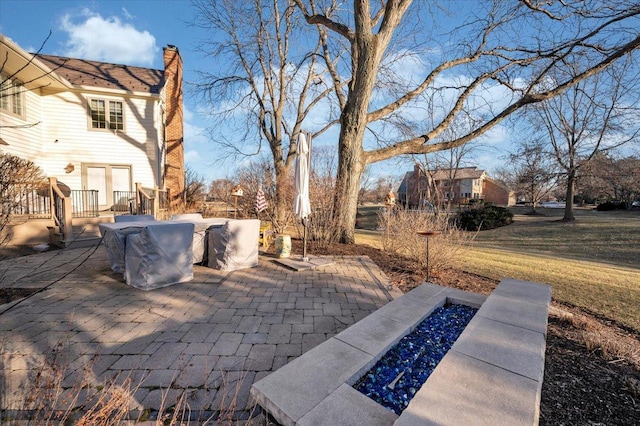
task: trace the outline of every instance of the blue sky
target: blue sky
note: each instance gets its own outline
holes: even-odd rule
[[[162,69],[162,48],[169,44],[177,46],[182,56],[185,69],[185,81],[195,80],[195,71],[199,65],[200,55],[194,51],[194,41],[200,37],[188,24],[192,19],[191,2],[184,0],[77,1],[4,0],[0,0],[0,32],[28,51],[36,51],[47,37],[50,29],[53,33],[43,49],[42,53]],[[234,171],[223,164],[212,165],[216,150],[207,140],[203,132],[207,122],[196,113],[197,108],[193,100],[188,97],[185,101],[185,159],[187,164],[208,180],[229,176]]]
[[[42,53],[162,69],[162,48],[168,44],[177,45],[182,56],[185,69],[185,82],[196,81],[196,72],[206,66],[200,53],[196,52],[196,43],[207,35],[188,24],[193,21],[193,10],[189,0],[172,0],[86,1],[0,0],[0,32],[28,51],[36,51],[51,30],[53,34],[44,47]],[[217,148],[206,137],[207,120],[197,112],[203,108],[196,104],[194,99],[188,96],[185,100],[185,162],[207,180],[232,176],[237,162],[216,163]],[[484,148],[476,150],[470,158],[470,163],[490,171],[501,164],[500,156],[505,153],[505,147],[509,140],[508,132],[501,127],[494,130],[485,139]],[[412,169],[411,163],[392,160],[374,165],[371,172],[372,177],[389,175],[400,176]],[[319,144],[332,142],[319,140]]]

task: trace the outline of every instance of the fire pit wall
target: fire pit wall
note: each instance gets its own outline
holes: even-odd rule
[[[540,398],[543,375],[548,310],[551,296],[550,286],[505,278],[489,297],[426,283],[386,305],[367,317],[306,353],[253,385],[251,392],[256,401],[282,425],[362,425],[436,425],[484,424],[533,425],[538,423]],[[467,305],[480,309],[400,416],[383,407],[354,389],[352,385],[396,343],[436,309],[446,303]]]

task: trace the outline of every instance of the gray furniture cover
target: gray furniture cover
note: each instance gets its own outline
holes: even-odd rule
[[[194,224],[195,228],[193,239],[193,263],[200,263],[207,258],[207,249],[206,245],[207,241],[207,231],[212,227],[222,225],[228,221],[228,218],[204,218],[198,213],[191,213],[189,214],[175,214],[170,217],[170,221],[184,222]]]
[[[116,223],[125,222],[150,221],[156,220],[155,219],[153,215],[116,215],[114,219]]]
[[[258,264],[258,242],[260,225],[260,221],[256,219],[237,220],[229,219],[224,225],[215,227],[209,230],[208,237],[208,266],[215,269],[228,270],[230,271],[257,266]]]
[[[173,223],[162,222],[155,224],[150,224],[140,229],[140,233],[131,233],[126,236],[125,253],[125,280],[130,286],[143,290],[149,290],[187,281],[193,280],[193,265],[192,246],[194,231],[194,224],[181,222]]]
[[[174,221],[196,220],[202,220],[203,218],[201,214],[199,213],[184,213],[180,214],[174,214],[170,216],[169,220]]]
[[[159,223],[155,221],[136,221],[132,222],[106,223],[98,224],[103,240],[103,244],[107,252],[109,263],[111,268],[114,272],[124,274],[125,270],[125,248],[127,235],[141,232],[141,229],[150,224]]]

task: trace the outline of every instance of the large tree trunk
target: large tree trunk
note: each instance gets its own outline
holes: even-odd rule
[[[348,244],[355,244],[355,226],[357,211],[358,194],[362,175],[366,164],[363,146],[364,137],[368,120],[367,116],[372,92],[374,87],[376,74],[380,59],[377,40],[370,33],[364,34],[360,33],[356,41],[357,49],[353,49],[353,62],[352,66],[354,77],[350,86],[348,99],[341,116],[341,127],[339,139],[339,155],[334,214],[337,235],[340,242]]]
[[[287,209],[292,209],[292,200],[287,191],[288,168],[286,166],[279,158],[275,158],[275,174],[276,186],[274,216],[272,219],[272,223],[277,233],[281,233],[286,231],[287,219],[288,214]]]
[[[336,182],[335,205],[334,217],[336,226],[336,231],[338,239],[341,243],[351,244],[355,244],[355,228],[360,182],[365,166],[363,159],[362,140],[362,134],[359,135],[356,130],[354,133],[349,135],[341,135],[341,139],[339,157],[340,158]]]
[[[563,222],[571,222],[576,220],[573,213],[573,201],[574,197],[576,172],[573,169],[568,172],[567,180],[566,199],[564,213]]]

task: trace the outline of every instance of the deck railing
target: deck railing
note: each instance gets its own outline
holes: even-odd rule
[[[71,190],[65,185],[58,182],[56,178],[49,178],[49,182],[38,189],[33,189],[33,185],[24,185],[24,190],[19,184],[13,185],[10,192],[0,194],[0,199],[9,207],[5,209],[8,215],[28,216],[30,218],[51,218],[65,240],[72,238],[72,230],[71,226],[72,218],[92,218],[100,215],[98,190]],[[169,210],[169,191],[156,188],[144,188],[140,183],[136,183],[136,191],[114,191],[113,215],[124,214],[148,214],[160,219],[167,219]]]
[[[71,190],[70,196],[72,200],[72,217],[77,218],[84,218],[97,217],[99,216],[98,197],[98,190]]]
[[[51,217],[51,209],[50,194],[46,184],[43,188],[37,189],[25,189],[23,190],[12,188],[11,193],[5,194],[0,194],[0,198],[7,201],[10,210],[10,214],[15,215],[25,215],[31,218],[47,218]]]
[[[113,198],[114,202],[113,205],[113,209],[114,215],[137,214],[136,191],[113,191]]]
[[[157,219],[165,219],[168,217],[169,205],[169,195],[168,190],[162,190],[156,187],[154,188],[144,188],[140,183],[136,183],[136,206],[135,210],[136,214],[145,214],[152,215]]]

